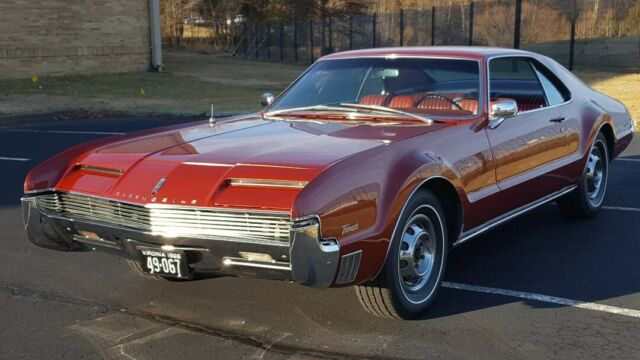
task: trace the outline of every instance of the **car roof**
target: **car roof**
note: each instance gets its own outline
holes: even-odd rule
[[[404,57],[455,57],[482,60],[491,57],[501,55],[533,55],[533,53],[527,51],[512,49],[493,47],[465,46],[431,46],[429,47],[401,47],[375,48],[347,51],[335,53],[323,57],[319,60],[329,60],[350,58],[381,57],[391,57],[395,56]]]

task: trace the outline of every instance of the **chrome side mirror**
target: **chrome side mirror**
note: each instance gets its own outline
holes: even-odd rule
[[[273,94],[271,93],[264,93],[261,97],[261,105],[264,107],[268,106],[272,104],[275,98]]]
[[[491,110],[489,116],[489,125],[491,129],[497,128],[502,122],[508,118],[515,117],[518,113],[518,109],[516,100],[511,99],[500,99],[491,104]]]

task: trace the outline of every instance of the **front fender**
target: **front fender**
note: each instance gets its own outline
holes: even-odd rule
[[[340,243],[340,257],[362,251],[360,266],[354,283],[362,283],[375,277],[383,266],[397,220],[405,204],[416,189],[428,179],[439,178],[445,179],[458,189],[460,182],[455,172],[440,156],[420,151],[416,144],[407,143],[396,146],[388,146],[359,154],[333,165],[310,183],[299,194],[294,204],[293,213],[294,218],[317,214],[322,225],[323,238],[334,238]]]

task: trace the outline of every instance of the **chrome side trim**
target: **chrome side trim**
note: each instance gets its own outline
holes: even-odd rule
[[[557,192],[551,194],[500,216],[482,225],[463,233],[461,237],[451,246],[455,247],[463,243],[504,223],[514,218],[566,194],[574,190],[578,186],[572,185]]]

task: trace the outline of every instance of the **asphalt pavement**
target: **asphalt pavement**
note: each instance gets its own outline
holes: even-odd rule
[[[242,278],[224,277],[187,282],[150,281],[131,272],[123,259],[99,253],[64,253],[41,249],[29,243],[24,233],[19,204],[24,177],[31,168],[62,149],[93,139],[174,123],[168,119],[99,119],[52,122],[0,128],[0,268],[0,359],[181,359],[307,359],[322,358],[573,359],[640,359],[640,134],[622,157],[612,163],[605,206],[597,218],[584,221],[569,221],[562,218],[554,204],[545,205],[450,252],[445,286],[425,319],[413,321],[390,321],[372,317],[361,308],[351,288],[318,290],[287,282]]]

